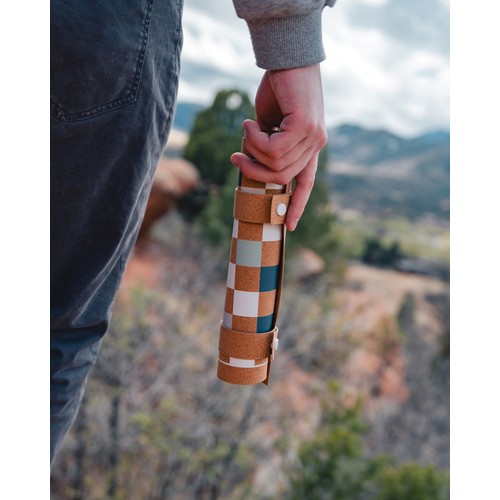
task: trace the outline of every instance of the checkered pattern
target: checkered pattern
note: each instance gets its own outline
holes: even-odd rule
[[[235,219],[233,227],[232,238],[223,321],[225,327],[243,332],[262,333],[272,330],[275,325],[275,308],[280,272],[283,231],[283,225],[261,224],[245,222]],[[267,183],[267,184],[251,180],[240,174],[239,187],[241,191],[257,194],[280,194],[284,192],[285,186]],[[252,361],[230,358],[219,360],[225,363],[243,368],[256,366],[268,360],[260,360]]]

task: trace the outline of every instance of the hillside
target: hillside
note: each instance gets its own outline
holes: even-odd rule
[[[287,237],[287,260],[280,317],[280,342],[270,387],[260,385],[244,387],[225,384],[216,378],[218,328],[224,306],[228,255],[222,243],[211,247],[203,237],[203,225],[187,223],[173,207],[176,183],[188,166],[181,157],[188,133],[173,134],[166,154],[175,157],[160,163],[149,207],[162,205],[163,218],[150,219],[130,259],[108,332],[76,422],[63,447],[52,472],[52,500],[75,498],[227,499],[320,498],[322,484],[302,459],[312,443],[324,444],[325,431],[334,437],[327,457],[341,468],[318,466],[347,492],[342,498],[399,498],[379,496],[385,475],[400,471],[400,482],[411,491],[400,498],[449,498],[432,494],[418,495],[422,474],[430,473],[446,484],[449,465],[449,286],[440,278],[370,266],[341,257],[327,265],[317,254],[315,270],[304,268],[303,254],[289,251],[298,232]],[[346,175],[378,180],[391,177],[403,183],[418,175],[427,154],[430,172],[436,171],[434,152],[447,141],[439,132],[408,141],[385,131],[370,131],[347,125],[332,132],[340,150],[328,174],[334,180],[340,166]],[[354,222],[364,224],[355,236],[353,220],[345,216],[357,208],[349,198],[336,217],[310,234],[306,244],[333,228],[340,247],[363,242],[364,229],[402,245],[403,256],[410,256],[406,231],[420,238],[411,244],[437,244],[437,234],[410,220],[384,217],[372,222],[378,204],[372,203]],[[314,493],[296,496],[296,475],[312,475]],[[375,482],[366,483],[373,465],[382,463]],[[180,106],[177,119],[189,123],[189,108]],[[341,200],[335,185],[331,196],[338,206]],[[411,468],[415,482],[411,487],[406,473]],[[381,234],[376,224],[384,221],[386,234]],[[405,164],[406,168],[395,169],[393,162]]]
[[[403,216],[415,220],[430,215],[442,222],[447,222],[449,218],[449,204],[450,190],[449,186],[450,170],[449,133],[444,131],[425,134],[414,138],[403,138],[385,130],[370,130],[354,125],[341,125],[330,130],[328,148],[330,161],[329,170],[329,179],[335,205],[342,210],[352,210],[376,216]]]
[[[158,223],[151,240],[143,241],[135,250],[128,267],[109,333],[103,345],[98,363],[93,372],[79,417],[55,464],[52,476],[52,500],[75,498],[235,499],[287,498],[288,477],[301,443],[314,436],[323,417],[322,404],[328,396],[328,381],[340,384],[342,404],[348,407],[359,397],[363,397],[363,413],[369,428],[363,447],[368,455],[392,454],[399,463],[414,461],[447,469],[449,465],[449,444],[448,361],[440,355],[440,342],[447,323],[436,305],[446,301],[448,285],[430,277],[412,276],[353,263],[347,266],[344,283],[331,289],[328,272],[313,282],[298,283],[287,274],[280,323],[280,350],[274,365],[271,386],[233,386],[216,379],[218,327],[224,304],[225,281],[219,253],[205,246],[196,233],[174,214]]]
[[[329,168],[328,177],[332,192],[332,199],[338,210],[351,210],[380,217],[401,216],[414,220],[430,215],[445,224],[449,219],[450,137],[448,131],[434,131],[412,138],[404,138],[384,129],[370,130],[358,125],[344,124],[330,129],[327,149],[329,154]],[[177,107],[174,122],[174,127],[184,132],[190,132],[195,116],[203,107],[197,104],[181,102]]]

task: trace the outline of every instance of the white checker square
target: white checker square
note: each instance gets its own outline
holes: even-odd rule
[[[228,267],[227,286],[228,287],[232,289],[236,288],[235,287],[235,269],[236,265],[235,264],[230,262]]]
[[[266,183],[266,189],[274,189],[272,190],[282,189],[285,187],[282,185],[271,183]]]
[[[245,317],[258,317],[259,296],[259,292],[249,292],[236,290],[234,291],[233,306],[233,315]]]
[[[239,223],[238,219],[234,219],[233,228],[232,237],[236,238],[237,240],[238,236],[238,226],[239,228],[238,221]]]
[[[254,368],[256,362],[252,359],[249,360],[230,357],[229,364],[232,366],[242,368]]]
[[[240,186],[240,190],[243,192],[245,192],[255,194],[266,194],[266,189],[264,188],[249,187],[245,186]]]
[[[263,226],[263,241],[280,241],[282,238],[282,228],[280,224],[273,225],[275,224],[264,223]]]
[[[232,314],[228,313],[229,312],[224,311],[223,316],[223,325],[228,329],[232,329]]]

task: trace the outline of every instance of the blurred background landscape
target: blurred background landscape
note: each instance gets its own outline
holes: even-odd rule
[[[185,36],[179,97],[173,129],[158,167],[141,232],[115,306],[112,324],[91,377],[78,418],[53,467],[52,499],[355,499],[449,499],[449,223],[450,175],[448,85],[448,1],[426,0],[418,3],[389,0],[338,0],[335,9],[325,9],[323,24],[327,60],[322,64],[329,143],[322,153],[314,192],[297,230],[288,234],[284,289],[280,314],[280,345],[269,386],[230,386],[216,378],[217,344],[224,303],[236,171],[228,157],[240,147],[243,119],[254,116],[253,99],[262,71],[256,68],[246,27],[226,0],[214,4],[186,0],[184,19]]]

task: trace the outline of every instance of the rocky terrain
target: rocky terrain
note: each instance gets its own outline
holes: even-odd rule
[[[449,283],[436,277],[368,266],[356,261],[343,261],[328,270],[323,259],[307,248],[288,256],[280,320],[280,345],[269,388],[262,385],[249,387],[231,386],[216,379],[218,327],[223,310],[227,255],[203,242],[197,228],[186,223],[175,210],[176,199],[194,187],[199,179],[194,167],[180,158],[187,136],[177,132],[168,147],[169,158],[161,158],[141,234],[127,268],[110,329],[77,420],[55,464],[52,476],[52,500],[86,498],[229,498],[285,498],[288,473],[302,442],[314,436],[322,419],[323,405],[332,380],[340,387],[342,404],[348,407],[361,397],[363,417],[369,426],[363,445],[366,455],[390,454],[400,463],[414,461],[449,469],[449,335]],[[407,141],[383,132],[373,133],[349,127],[334,131],[340,149],[330,171],[339,210],[364,210],[368,205],[376,214],[390,177],[402,191],[401,203],[409,198],[403,191],[416,182],[431,183],[422,177],[426,157],[440,158],[444,145],[440,134]],[[343,177],[373,180],[368,198],[363,195],[363,184],[338,192],[334,188]],[[446,224],[445,193],[441,185],[418,217],[432,210],[435,202],[443,208],[436,217]],[[445,176],[445,170],[438,166],[436,176]],[[364,151],[357,142],[359,138],[367,146]],[[401,210],[397,202],[391,209]]]

